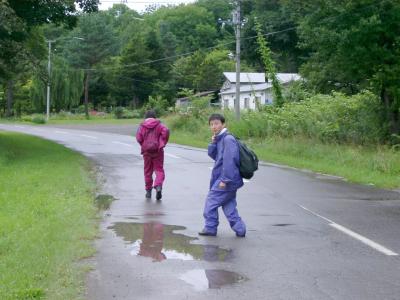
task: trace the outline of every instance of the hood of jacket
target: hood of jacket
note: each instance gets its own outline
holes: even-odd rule
[[[150,129],[155,128],[159,123],[160,125],[160,120],[153,118],[147,118],[149,119],[145,119],[142,123],[142,127],[143,126]]]

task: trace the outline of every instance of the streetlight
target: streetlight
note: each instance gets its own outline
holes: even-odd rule
[[[58,38],[60,39],[51,40],[47,40],[48,44],[48,75],[47,90],[46,109],[46,121],[50,120],[49,119],[50,113],[50,94],[51,74],[51,43],[53,43],[61,39],[69,39],[67,38]],[[84,38],[78,37],[72,37],[72,39],[84,40]]]

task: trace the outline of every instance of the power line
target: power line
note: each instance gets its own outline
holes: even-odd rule
[[[197,49],[196,51],[192,51],[181,54],[148,61],[140,63],[129,64],[116,67],[113,67],[97,69],[93,68],[89,69],[80,69],[82,70],[95,71],[108,70],[138,66],[143,65],[150,64],[182,57],[191,55],[198,51]],[[387,2],[387,0],[383,0],[377,3],[373,3],[369,5],[355,10],[351,12],[343,12],[342,14],[325,18],[320,20],[319,24],[323,24],[325,22],[342,17],[347,14],[365,10],[373,6],[376,6]],[[277,34],[294,30],[298,28],[298,26],[295,26],[288,28],[268,33],[262,35],[264,36],[269,36]],[[237,41],[232,41],[214,46],[201,49],[201,50],[206,51],[213,50],[224,46],[233,44]],[[241,40],[249,40],[257,38],[257,35],[244,38],[241,38]],[[289,23],[287,21],[280,24],[276,24],[277,26]],[[273,24],[268,24],[271,25]]]
[[[122,67],[124,68],[127,67],[131,67],[149,64],[169,60],[186,56],[196,53],[198,50],[194,51],[192,51],[177,55],[162,58],[148,61],[140,63],[128,64],[116,67],[108,67],[96,69],[94,68],[88,68],[86,69],[82,68],[79,70],[90,71],[98,71],[107,70],[118,69]],[[234,44],[237,41],[233,41],[214,46],[201,49],[201,50],[205,51],[212,50],[219,48],[226,45]],[[293,27],[289,28],[264,34],[262,35],[264,36],[268,36],[284,32],[293,30],[297,28],[298,27]],[[250,36],[252,37],[242,38],[241,39],[245,40],[257,38],[257,36]]]

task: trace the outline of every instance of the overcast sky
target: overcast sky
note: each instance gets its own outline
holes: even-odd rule
[[[100,0],[99,10],[106,10],[111,7],[115,4],[124,3],[130,8],[135,10],[139,12],[143,12],[147,6],[154,4],[165,5],[172,4],[170,5],[175,5],[183,3],[192,3],[196,1],[194,0],[128,0],[124,1],[118,0]]]

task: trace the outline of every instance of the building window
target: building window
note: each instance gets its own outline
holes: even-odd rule
[[[225,109],[229,108],[229,99],[224,99],[224,107]]]
[[[249,98],[245,98],[244,101],[244,108],[247,109],[250,107],[249,102]]]

